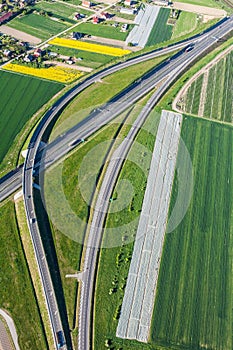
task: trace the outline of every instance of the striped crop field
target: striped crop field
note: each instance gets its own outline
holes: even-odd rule
[[[169,19],[170,10],[165,8],[161,8],[158,15],[154,25],[151,31],[150,35],[146,44],[146,46],[150,46],[153,45],[166,41],[170,39],[172,35],[173,28],[171,25],[167,25],[168,17]]]
[[[196,79],[189,87],[184,96],[184,111],[188,113],[232,123],[233,121],[233,51],[232,51],[215,64],[208,70]]]
[[[2,164],[2,161],[9,149],[17,139],[17,136],[33,114],[47,102],[63,87],[63,85],[55,82],[42,80],[32,77],[15,74],[8,72],[0,71],[0,81],[2,82],[0,86],[1,105],[0,124],[0,138],[1,142],[0,153],[0,161]]]
[[[77,70],[56,66],[57,67],[41,68],[37,68],[20,65],[15,64],[11,63],[6,64],[3,69],[10,71],[27,75],[31,75],[37,77],[45,79],[52,80],[63,83],[70,83],[75,80],[84,74]]]
[[[232,337],[232,323],[233,319],[232,306],[232,299],[233,277],[232,273],[233,253],[233,176],[233,127],[202,119],[187,117],[183,121],[182,137],[190,154],[193,163],[194,185],[192,199],[188,210],[183,220],[173,232],[166,234],[160,268],[153,319],[151,330],[151,343],[166,349],[187,349],[228,350],[233,348]],[[171,207],[174,205],[177,189],[173,184],[173,193]]]
[[[131,51],[109,46],[102,45],[90,43],[88,42],[78,41],[70,39],[60,38],[56,38],[49,41],[49,44],[54,45],[66,47],[86,51],[113,56],[122,56],[130,53]]]

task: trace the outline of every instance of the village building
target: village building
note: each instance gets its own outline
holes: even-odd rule
[[[82,6],[84,7],[88,7],[89,9],[92,5],[91,1],[86,0],[82,0]]]
[[[120,10],[120,13],[125,14],[135,14],[135,9],[133,8],[126,8],[122,7]]]

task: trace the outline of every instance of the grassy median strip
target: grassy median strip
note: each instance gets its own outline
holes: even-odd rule
[[[40,278],[37,263],[35,256],[34,250],[31,239],[27,224],[24,206],[23,199],[22,197],[16,201],[15,206],[20,235],[25,255],[29,269],[31,277],[35,290],[35,292],[44,326],[45,328],[46,336],[49,346],[49,348],[53,348],[53,337],[51,331],[49,318],[45,300],[44,296],[43,287]]]
[[[137,342],[118,339],[115,335],[126,283],[133,247],[133,242],[137,228],[137,221],[139,218],[145,191],[150,161],[151,153],[153,149],[155,137],[160,117],[160,115],[152,113],[143,128],[139,133],[136,139],[136,144],[133,145],[128,160],[124,163],[121,174],[112,197],[114,199],[110,206],[117,208],[117,201],[121,201],[122,197],[128,198],[126,190],[120,185],[120,181],[128,180],[135,190],[133,195],[123,209],[116,212],[108,214],[106,225],[107,229],[102,240],[105,244],[110,237],[109,232],[110,228],[118,227],[122,242],[121,246],[110,248],[102,248],[100,254],[95,297],[95,308],[94,313],[95,317],[94,330],[94,349],[103,349],[106,344],[110,344],[115,349],[123,347],[125,349],[142,349],[141,344]],[[144,344],[143,349],[150,349],[149,345]],[[125,241],[131,241],[131,243],[125,245]],[[138,144],[143,145],[142,149]],[[128,227],[122,226],[128,224]],[[148,132],[149,130],[154,132]]]
[[[86,89],[79,94],[67,107],[61,115],[56,124],[51,135],[51,139],[53,139],[63,132],[67,130],[85,118],[89,114],[91,110],[105,103],[115,96],[144,74],[163,61],[167,59],[172,54],[169,54],[144,62],[138,64],[122,70],[104,78],[101,82],[97,82]]]
[[[0,263],[1,267],[0,272],[0,307],[8,311],[15,322],[19,338],[19,344],[21,349],[29,350],[34,349],[49,349],[45,337],[45,332],[43,327],[39,309],[27,263],[23,250],[15,215],[14,206],[13,202],[9,202],[0,208],[0,234],[1,238],[0,253]]]

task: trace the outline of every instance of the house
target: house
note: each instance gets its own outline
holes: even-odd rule
[[[125,32],[126,32],[128,28],[128,24],[123,24],[121,27],[122,31]]]
[[[39,48],[37,48],[34,52],[33,56],[37,58],[41,56],[42,56],[42,50]]]
[[[0,17],[0,24],[4,23],[5,22],[11,18],[13,14],[12,12],[6,12],[8,13],[1,14]]]
[[[111,18],[111,14],[110,14],[106,12],[101,12],[100,15],[101,19],[105,19],[104,20]]]
[[[133,2],[132,0],[125,0],[124,3],[126,6],[132,6]]]
[[[84,7],[88,7],[89,9],[92,5],[92,3],[90,1],[86,0],[82,0],[82,6]]]
[[[93,22],[93,24],[98,24],[100,19],[96,16],[93,16],[92,20]]]
[[[154,0],[154,3],[158,5],[165,6],[169,6],[167,5],[171,4],[171,2],[166,0]]]
[[[84,35],[83,33],[77,32],[73,32],[72,34],[72,38],[77,40],[82,38]]]
[[[24,57],[24,61],[28,63],[33,61],[33,56],[30,54],[29,54]]]
[[[126,8],[122,7],[120,10],[120,13],[127,14],[134,14],[135,13],[135,9],[133,8]]]
[[[7,49],[6,48],[3,52],[3,55],[6,57],[10,57],[11,55],[11,51]]]

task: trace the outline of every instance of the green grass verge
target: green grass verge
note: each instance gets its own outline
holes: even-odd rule
[[[121,32],[121,26],[120,26],[116,28],[112,26],[107,22],[103,22],[102,24],[98,24],[98,25],[91,23],[82,23],[73,29],[74,31],[76,30],[82,33],[83,33],[95,36],[113,39],[120,40],[124,41],[125,40],[127,36],[129,31],[132,29],[132,25],[129,25],[129,29],[125,32]]]
[[[22,17],[17,17],[9,22],[8,21],[8,26],[24,32],[44,40],[61,32],[68,28],[68,25],[57,21],[52,20],[48,17],[46,17],[39,15],[31,13]]]
[[[15,148],[19,140],[19,134],[34,113],[44,105],[54,95],[64,86],[58,83],[50,82],[36,78],[24,76],[8,72],[0,71],[0,79],[2,83],[0,87],[1,105],[0,128],[0,137],[1,141],[0,156],[0,163],[1,161],[0,171],[7,169],[13,165],[14,157]]]
[[[169,17],[170,11],[170,10],[165,8],[161,8],[159,11],[157,18],[149,36],[146,46],[150,46],[163,42],[168,41],[172,36],[172,34],[173,26],[169,25],[167,25],[167,21]]]
[[[178,348],[183,349],[222,349],[226,350],[232,348],[232,299],[231,294],[232,286],[232,246],[232,192],[233,184],[231,175],[233,170],[233,128],[216,123],[194,118],[185,118],[182,129],[182,137],[190,154],[193,166],[194,182],[193,194],[189,208],[182,222],[172,233],[166,234],[161,262],[156,298],[151,335],[152,343],[162,345],[168,349]]]
[[[48,349],[45,339],[44,330],[42,327],[42,323],[31,279],[29,273],[27,263],[22,248],[15,216],[14,205],[12,202],[8,202],[0,208],[0,234],[1,238],[0,253],[1,260],[0,279],[0,307],[6,310],[11,314],[16,326],[19,338],[19,344],[21,349],[29,350],[34,349]]]
[[[38,268],[33,246],[30,234],[27,223],[24,205],[23,198],[22,196],[21,198],[17,200],[15,204],[15,208],[18,225],[20,237],[25,255],[29,269],[36,296],[38,303],[41,316],[45,331],[46,337],[48,344],[49,348],[53,347],[53,337],[50,325],[50,321],[48,312],[44,296],[42,282],[41,282]]]
[[[179,17],[174,26],[173,29],[172,39],[174,38],[178,38],[183,35],[193,32],[196,28],[198,24],[197,17],[197,15],[193,13],[189,12],[186,12],[182,11],[179,16]]]
[[[103,79],[103,82],[97,82],[89,87],[78,95],[78,97],[74,99],[64,111],[58,121],[51,135],[51,139],[53,139],[76,124],[89,114],[92,109],[106,102],[121,91],[123,89],[128,86],[138,78],[142,75],[167,58],[168,56],[166,55],[130,67],[122,70],[111,75]]]
[[[153,150],[155,137],[160,117],[160,115],[152,113],[143,128],[139,133],[136,139],[137,143],[133,145],[128,159],[137,159],[137,161],[126,160],[123,166],[120,177],[113,195],[114,201],[110,204],[110,209],[117,210],[117,202],[122,198],[127,198],[128,202],[122,210],[108,215],[106,224],[107,230],[104,234],[103,243],[109,242],[110,237],[109,230],[110,227],[122,227],[119,232],[120,238],[122,245],[114,248],[101,248],[97,277],[97,283],[95,295],[94,328],[94,349],[102,350],[105,349],[105,341],[110,340],[112,349],[122,349],[126,350],[135,349],[141,350],[152,349],[151,345],[147,344],[141,344],[135,341],[129,341],[120,339],[115,337],[121,304],[124,294],[124,290],[127,278],[130,261],[134,243],[124,244],[125,241],[133,241],[137,228],[137,221],[140,215],[151,157]],[[119,183],[123,180],[129,181],[134,189],[134,193],[132,197],[128,199],[128,186],[124,189]],[[138,143],[143,146],[144,152],[138,152]],[[122,226],[130,222],[126,228]]]
[[[78,284],[77,279],[65,278],[66,274],[73,274],[80,270],[81,265],[82,243],[90,213],[93,193],[95,192],[95,177],[100,173],[105,157],[111,146],[110,141],[116,137],[117,130],[122,128],[122,124],[116,124],[121,121],[119,118],[117,123],[106,127],[99,132],[89,140],[80,146],[66,159],[62,165],[62,188],[60,189],[59,185],[60,173],[59,166],[52,169],[46,174],[45,181],[46,185],[45,190],[47,194],[47,207],[50,207],[54,197],[54,193],[56,193],[56,201],[60,203],[59,208],[58,216],[50,215],[53,237],[56,250],[67,309],[69,324],[73,337],[74,345],[77,341],[77,311],[76,307],[77,299]],[[80,167],[83,166],[84,159],[91,150],[91,156],[85,163],[88,168],[86,176],[88,177],[88,197],[82,197],[85,191],[79,181]],[[64,193],[66,199],[65,204],[60,198],[58,193]],[[74,222],[71,217],[71,210],[75,216]],[[127,132],[124,126],[122,131]],[[93,149],[96,150],[98,146],[97,154]]]

